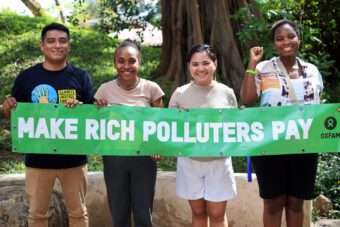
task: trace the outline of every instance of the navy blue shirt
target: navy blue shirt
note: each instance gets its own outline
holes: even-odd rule
[[[68,98],[76,99],[84,103],[93,103],[93,94],[92,85],[89,74],[85,71],[68,64],[65,68],[59,71],[49,71],[44,69],[42,63],[40,63],[25,70],[19,74],[15,81],[12,91],[12,96],[16,98],[17,102],[46,103],[64,103]],[[29,167],[38,168],[53,169],[70,168],[80,166],[87,163],[87,157],[84,155],[60,155],[38,154],[25,154],[25,165]]]

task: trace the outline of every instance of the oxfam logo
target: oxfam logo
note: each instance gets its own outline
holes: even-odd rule
[[[329,130],[334,130],[332,129],[336,128],[337,124],[337,122],[335,118],[333,117],[327,117],[324,122],[324,127]]]

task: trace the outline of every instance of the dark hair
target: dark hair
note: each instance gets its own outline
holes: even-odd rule
[[[216,61],[217,59],[216,53],[215,52],[212,47],[206,44],[197,44],[193,46],[192,47],[187,56],[187,62],[190,62],[192,57],[195,53],[206,52],[208,56],[212,61]]]
[[[287,19],[283,19],[279,20],[275,22],[274,23],[271,28],[271,40],[274,41],[275,35],[276,30],[281,26],[285,24],[287,24],[291,26],[297,34],[298,38],[300,36],[300,32],[297,24],[294,22]]]
[[[138,60],[141,61],[141,49],[139,45],[134,41],[130,39],[125,39],[125,41],[124,39],[116,49],[114,53],[114,57],[115,59],[116,55],[120,49],[127,47],[131,47],[137,50],[138,52]]]
[[[47,25],[42,29],[41,34],[41,41],[43,41],[45,37],[47,32],[52,30],[56,30],[65,32],[67,35],[68,39],[70,38],[70,34],[69,30],[65,25],[58,23],[52,23]]]

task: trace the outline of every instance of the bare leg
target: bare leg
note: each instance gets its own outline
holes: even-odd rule
[[[191,207],[192,213],[192,227],[208,227],[207,222],[208,219],[206,207],[206,202],[204,199],[201,199],[197,200],[189,200],[189,203]]]
[[[279,227],[281,226],[283,209],[286,203],[286,197],[284,194],[283,196],[279,196],[272,199],[264,199],[264,204],[263,221],[264,227]]]
[[[287,198],[286,211],[286,217],[287,227],[302,227],[303,225],[303,200],[292,196],[288,196]]]
[[[213,202],[207,201],[207,212],[208,214],[210,227],[228,227],[228,224],[227,219],[225,214],[226,212],[227,201],[219,202]]]

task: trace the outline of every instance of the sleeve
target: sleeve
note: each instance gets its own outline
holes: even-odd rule
[[[100,85],[95,94],[94,97],[95,100],[99,99],[103,99],[103,85]]]
[[[229,98],[228,102],[229,102],[231,107],[237,108],[238,106],[237,99],[233,89],[229,88],[229,91],[228,100]]]
[[[18,102],[29,102],[29,100],[27,100],[27,96],[25,95],[25,91],[23,79],[24,74],[22,71],[16,78],[14,82],[14,84],[11,91],[11,96],[15,98]]]
[[[316,77],[317,82],[317,86],[320,94],[322,92],[324,88],[322,76],[320,72],[317,67],[313,65],[313,70]]]
[[[171,96],[168,106],[170,108],[180,108],[179,104],[178,103],[179,97],[180,95],[180,91],[179,93],[178,87],[173,93]]]
[[[255,76],[255,80],[256,92],[258,96],[258,98],[261,94],[261,74],[263,71],[263,67],[264,69],[265,62],[261,62],[259,63],[258,63],[256,67],[257,75]]]
[[[163,91],[157,83],[153,82],[150,83],[151,87],[151,102],[153,102],[164,96],[165,93]]]
[[[82,101],[87,104],[92,104],[94,101],[93,94],[93,90],[91,78],[88,72],[86,72],[85,71],[84,76],[83,93],[81,102]]]

